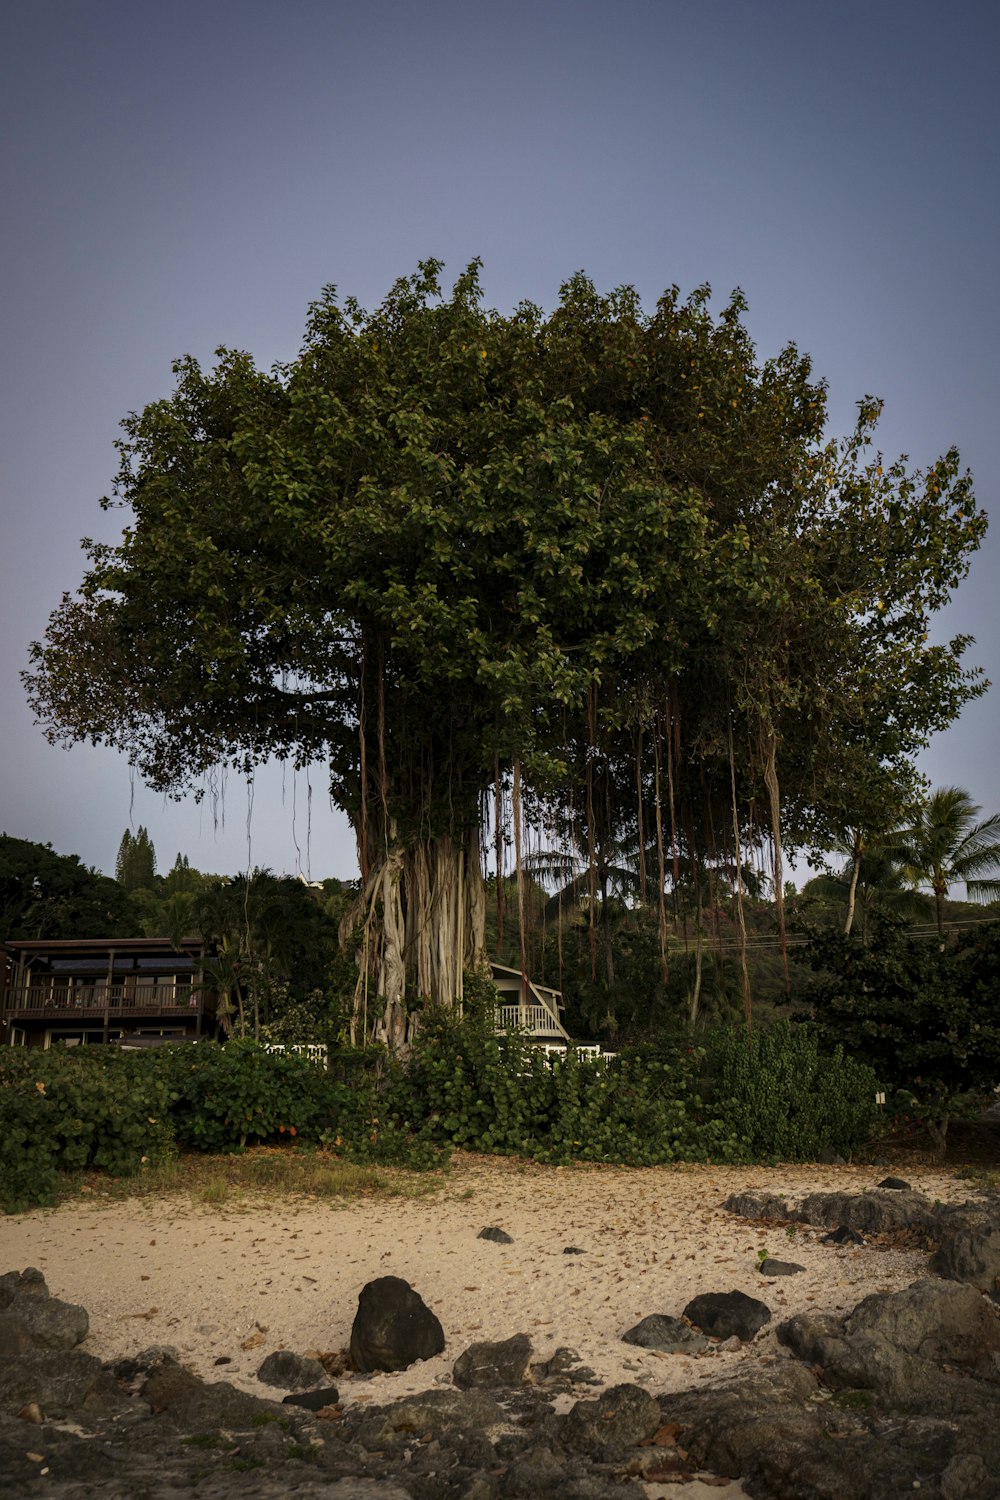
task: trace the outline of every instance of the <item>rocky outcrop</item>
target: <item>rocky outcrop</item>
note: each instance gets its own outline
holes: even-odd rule
[[[732,1195],[722,1205],[724,1210],[740,1217],[771,1222],[785,1222],[795,1217],[785,1200],[773,1194],[746,1192]]]
[[[930,1262],[930,1268],[936,1275],[973,1286],[1000,1303],[1000,1228],[991,1225],[979,1227],[960,1228],[943,1240]]]
[[[929,1228],[934,1223],[935,1205],[920,1193],[898,1189],[878,1189],[861,1193],[839,1192],[823,1192],[811,1194],[804,1199],[798,1212],[804,1223],[830,1229],[845,1226],[865,1234],[882,1233],[913,1227]]]
[[[36,1348],[54,1350],[72,1350],[86,1338],[89,1328],[89,1318],[85,1308],[51,1297],[43,1275],[38,1269],[29,1268],[21,1273],[14,1272],[0,1276],[0,1311],[9,1315],[3,1324],[8,1330],[12,1329],[11,1317],[24,1326]]]
[[[846,1317],[801,1315],[778,1326],[779,1340],[798,1358],[764,1365],[713,1390],[688,1392],[663,1399],[663,1415],[680,1426],[679,1440],[693,1462],[742,1480],[751,1495],[777,1500],[878,1500],[915,1492],[941,1500],[995,1500],[1000,1493],[1000,1433],[996,1419],[1000,1391],[1000,1315],[972,1287],[927,1280],[898,1293],[867,1297]]]
[[[18,1350],[0,1368],[0,1500],[171,1500],[189,1494],[212,1500],[545,1500],[647,1500],[646,1481],[682,1481],[698,1471],[740,1479],[754,1500],[889,1500],[918,1492],[931,1500],[999,1500],[1000,1483],[1000,1310],[971,1285],[934,1278],[893,1294],[868,1297],[846,1316],[801,1315],[779,1325],[779,1350],[739,1366],[736,1377],[660,1398],[636,1385],[616,1385],[559,1413],[552,1401],[580,1371],[576,1352],[564,1348],[522,1377],[531,1349],[526,1335],[478,1348],[468,1369],[522,1380],[493,1388],[445,1386],[380,1406],[356,1404],[345,1411],[327,1401],[316,1411],[248,1395],[223,1382],[205,1383],[163,1346],[105,1365],[78,1348],[54,1352],[38,1343],[23,1322],[9,1330]],[[316,1402],[337,1392],[315,1390]]]

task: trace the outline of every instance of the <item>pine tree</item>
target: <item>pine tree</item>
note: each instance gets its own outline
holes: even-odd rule
[[[116,862],[116,880],[129,892],[154,888],[155,878],[155,850],[147,830],[141,824],[135,837],[126,829],[121,842]]]

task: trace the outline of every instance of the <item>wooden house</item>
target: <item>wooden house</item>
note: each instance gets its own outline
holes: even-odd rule
[[[205,974],[206,945],[199,939],[184,940],[177,950],[164,939],[130,938],[126,939],[10,940],[0,949],[0,1044],[47,1048],[57,1042],[74,1045],[129,1042],[140,1045],[217,1036],[217,993]]]
[[[112,1043],[140,1046],[218,1036],[217,995],[205,972],[206,945],[198,939],[185,940],[178,951],[166,939],[130,938],[126,939],[9,940],[0,950],[0,1044],[46,1048],[60,1042],[69,1045]],[[563,1049],[570,1038],[562,1019],[563,1004],[560,992],[523,976],[519,970],[493,962],[490,969],[500,997],[496,1020],[499,1033],[518,1028],[547,1049]]]
[[[496,1030],[503,1034],[517,1026],[538,1043],[564,1044],[570,1040],[562,1020],[563,1003],[560,991],[538,983],[523,975],[519,969],[506,967],[494,961],[491,965],[493,981],[500,995]]]

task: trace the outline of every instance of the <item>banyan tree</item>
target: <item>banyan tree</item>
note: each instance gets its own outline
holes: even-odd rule
[[[768,854],[779,905],[783,846],[817,846],[902,804],[915,751],[983,686],[960,662],[966,639],[932,642],[929,622],[962,577],[986,525],[954,451],[919,472],[883,459],[872,444],[879,403],[862,400],[856,430],[838,442],[827,437],[825,389],[794,346],[761,363],[746,330],[740,293],[714,315],[707,287],[683,300],[674,287],[647,313],[629,287],[602,297],[582,274],[568,280],[551,315],[526,302],[507,315],[483,308],[476,264],[443,294],[438,263],[426,262],[372,313],[327,289],[311,310],[300,356],[264,373],[246,354],[221,349],[213,371],[179,360],[174,394],[126,418],[113,497],[126,513],[118,545],[90,545],[82,588],[58,607],[25,675],[30,699],[50,739],[116,745],[154,788],[194,792],[220,763],[248,771],[269,757],[328,767],[332,799],[352,820],[362,880],[348,925],[359,948],[358,1015],[395,1047],[422,999],[452,1003],[484,956],[485,872],[494,845],[517,867],[526,819],[572,830],[596,875],[609,844],[631,835],[641,850],[646,900],[662,902],[679,869]]]

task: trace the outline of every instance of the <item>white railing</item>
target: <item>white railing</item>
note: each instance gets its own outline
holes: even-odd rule
[[[328,1047],[324,1044],[265,1044],[264,1050],[273,1053],[289,1053],[307,1057],[311,1061],[325,1067],[328,1063]]]
[[[498,1030],[503,1031],[516,1027],[526,1030],[532,1036],[566,1035],[563,1026],[547,1007],[541,1004],[531,1002],[516,1004],[501,1004],[498,1008]]]

